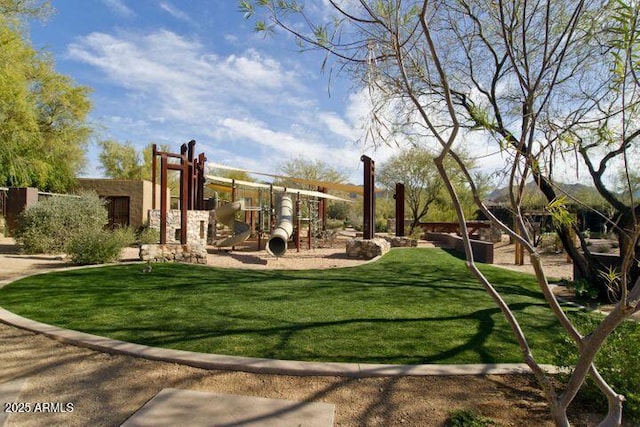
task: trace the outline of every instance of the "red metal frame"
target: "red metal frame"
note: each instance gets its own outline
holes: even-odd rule
[[[187,228],[188,210],[203,209],[205,205],[204,198],[204,185],[205,181],[204,172],[206,158],[203,153],[199,154],[197,159],[194,159],[194,150],[196,142],[192,140],[187,144],[181,144],[180,154],[158,151],[155,143],[152,147],[153,152],[152,165],[152,206],[155,210],[156,197],[157,156],[160,156],[160,244],[166,244],[166,227],[168,206],[167,195],[168,182],[167,178],[169,170],[174,170],[180,172],[180,193],[181,231],[180,239],[182,244],[187,244]],[[179,164],[169,163],[168,158],[175,158],[180,160]]]
[[[363,239],[372,239],[375,234],[375,162],[369,157],[365,155],[362,155],[360,160],[364,162],[364,180],[363,191],[364,195],[363,212]]]

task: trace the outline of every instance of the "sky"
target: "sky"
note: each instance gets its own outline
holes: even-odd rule
[[[91,87],[93,108],[90,119],[96,130],[84,176],[99,177],[103,175],[99,165],[97,141],[108,139],[131,143],[140,150],[149,143],[168,144],[173,152],[178,152],[181,144],[193,139],[197,141],[196,153],[204,152],[208,161],[260,172],[274,173],[283,162],[300,158],[322,161],[344,172],[354,184],[362,184],[362,154],[367,154],[379,164],[393,154],[390,148],[375,150],[360,143],[363,119],[367,112],[365,97],[352,87],[347,75],[322,72],[323,55],[318,52],[301,52],[292,38],[282,33],[269,38],[255,32],[252,21],[246,21],[235,0],[82,0],[51,0],[55,13],[44,22],[31,22],[29,35],[34,46],[52,54],[57,71],[71,77],[75,83]]]

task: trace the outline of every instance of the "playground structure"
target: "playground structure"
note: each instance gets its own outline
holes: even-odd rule
[[[286,252],[287,247],[287,243],[293,232],[293,206],[290,196],[282,195],[279,202],[278,217],[278,225],[272,232],[266,247],[267,252],[271,255],[280,256]]]
[[[149,217],[160,230],[160,245],[198,243],[202,245],[208,243],[220,248],[235,247],[256,234],[258,238],[258,249],[262,249],[264,234],[270,234],[266,247],[270,254],[281,257],[286,252],[289,240],[294,236],[297,250],[301,248],[302,222],[307,224],[307,243],[310,250],[326,230],[326,201],[330,199],[351,202],[349,200],[327,194],[328,187],[351,192],[362,192],[362,187],[289,177],[279,177],[310,185],[316,185],[319,191],[290,188],[213,176],[205,176],[205,165],[207,160],[203,153],[194,156],[195,140],[180,147],[180,153],[161,152],[154,143],[152,150],[152,161],[153,205]],[[179,172],[179,211],[170,211],[168,197],[168,174],[172,171]],[[227,204],[218,203],[219,198],[205,199],[205,184],[210,190],[231,193],[231,201]],[[160,205],[158,210],[155,204],[155,195],[158,170],[160,171]],[[218,222],[231,230],[229,235],[219,238],[217,234]],[[275,201],[280,194],[280,208],[276,216]],[[215,216],[211,215],[206,219],[203,214],[215,210]],[[244,222],[236,218],[243,211],[245,215]],[[180,219],[179,226],[174,219],[177,215]],[[302,218],[303,212],[307,214],[307,218]]]
[[[377,245],[375,233],[375,162],[366,155],[360,156],[363,163],[363,187],[253,172],[221,165],[211,165],[217,168],[287,179],[294,182],[315,186],[317,190],[307,190],[246,181],[204,174],[206,158],[203,153],[194,158],[195,140],[183,145],[179,154],[158,151],[153,145],[153,181],[155,185],[158,156],[160,158],[161,174],[161,190],[159,220],[161,244],[167,244],[167,216],[168,206],[166,194],[168,172],[174,170],[180,173],[180,229],[174,226],[176,239],[180,234],[180,244],[185,245],[189,235],[220,248],[234,247],[257,235],[257,250],[266,249],[270,255],[280,257],[286,253],[289,241],[293,238],[297,252],[302,248],[303,222],[306,226],[307,249],[315,248],[326,234],[326,200],[352,201],[328,194],[329,188],[363,195],[363,246]],[[400,182],[396,187],[396,237],[404,236],[404,187]],[[192,230],[198,226],[189,225],[189,211],[208,211],[214,208],[215,218],[212,224],[198,217],[200,236]],[[231,197],[230,203],[222,204],[216,195],[211,203],[204,199],[205,184],[212,191],[230,193]],[[225,226],[231,231],[225,237],[218,237],[218,223]],[[471,232],[486,225],[471,223]],[[454,226],[458,224],[436,224],[440,227]],[[244,222],[237,218],[244,211]],[[432,225],[421,224],[424,229]]]
[[[239,221],[235,219],[235,216],[238,211],[244,210],[244,201],[240,201],[218,206],[215,211],[216,213],[216,220],[230,228],[233,232],[232,236],[212,242],[214,245],[220,247],[232,247],[244,241],[250,236],[251,232],[250,225],[244,222]]]
[[[293,188],[233,179],[208,174],[206,178],[206,187],[217,192],[230,194],[232,204],[241,201],[245,204],[238,211],[245,211],[245,220],[240,222],[248,228],[249,232],[244,235],[245,239],[238,238],[233,240],[233,245],[229,244],[234,233],[226,239],[215,239],[215,247],[226,247],[238,245],[252,236],[257,236],[257,250],[264,249],[273,256],[283,256],[286,252],[289,240],[293,239],[297,251],[301,251],[303,235],[306,235],[307,249],[313,249],[319,244],[326,230],[326,200],[351,201],[327,193],[327,187],[318,184],[318,191]],[[303,180],[309,183],[332,185],[321,181]],[[217,212],[222,204],[218,203],[216,210],[217,221],[222,223]],[[339,184],[343,188],[347,187],[351,190],[359,187]],[[306,225],[306,233],[303,233],[303,225]],[[237,168],[224,167],[233,170]]]

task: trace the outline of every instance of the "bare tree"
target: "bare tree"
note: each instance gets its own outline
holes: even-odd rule
[[[267,21],[257,21],[257,30],[272,31],[282,28],[295,35],[303,46],[322,49],[356,80],[369,89],[373,104],[368,137],[381,138],[410,134],[414,138],[436,140],[440,149],[434,160],[456,210],[465,244],[467,265],[504,314],[529,365],[548,398],[553,419],[557,426],[568,426],[567,409],[589,374],[609,401],[609,410],[601,426],[621,425],[623,396],[610,388],[593,362],[604,341],[627,317],[640,309],[640,280],[629,275],[636,258],[638,235],[638,204],[613,206],[626,217],[614,225],[624,245],[622,275],[608,280],[619,284],[618,301],[612,312],[587,336],[578,332],[553,295],[521,211],[523,189],[527,181],[533,178],[550,203],[547,208],[553,215],[560,236],[578,268],[593,276],[599,269],[573,244],[571,231],[575,227],[553,180],[555,164],[570,154],[582,157],[597,188],[603,193],[606,163],[615,158],[619,168],[628,171],[627,151],[637,140],[637,21],[633,11],[621,10],[621,5],[637,3],[580,0],[560,7],[549,1],[456,0],[451,2],[411,0],[361,0],[347,1],[327,0],[334,18],[314,20],[299,1],[289,0],[240,1],[248,16],[259,10],[266,13]],[[472,191],[478,208],[527,250],[541,290],[549,306],[574,342],[580,357],[562,391],[557,391],[534,357],[530,345],[515,316],[495,288],[475,265],[465,227],[465,216],[452,177],[445,164],[450,158],[457,163]],[[493,141],[507,159],[505,171],[509,179],[510,205],[516,218],[513,229],[498,220],[482,202],[474,178],[460,153],[461,142],[473,134],[476,140]],[[613,135],[609,144],[601,138],[601,129]],[[593,151],[604,157],[596,167]]]

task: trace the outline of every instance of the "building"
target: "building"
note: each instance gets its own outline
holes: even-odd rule
[[[129,226],[133,228],[137,228],[143,226],[148,220],[148,212],[153,206],[153,186],[152,182],[144,180],[96,179],[89,178],[78,178],[78,190],[95,191],[100,197],[106,200],[110,227],[123,226]],[[160,185],[156,185],[156,210],[160,205]]]

